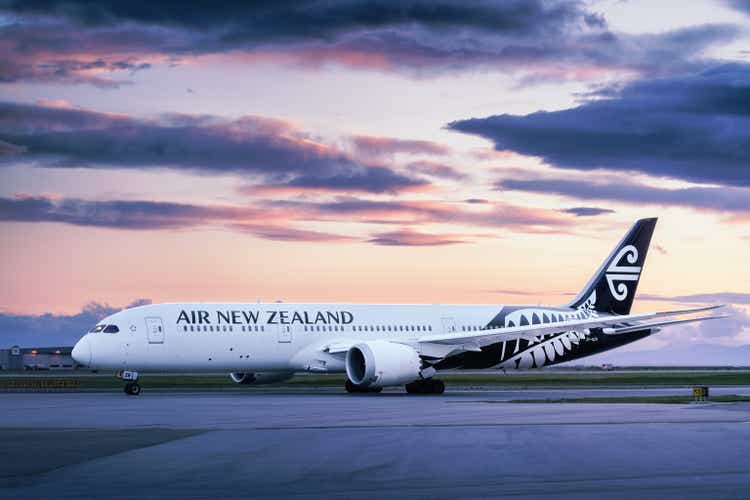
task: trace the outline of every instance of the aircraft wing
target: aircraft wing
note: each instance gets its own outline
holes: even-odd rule
[[[615,335],[633,332],[638,330],[659,328],[663,327],[694,322],[704,321],[727,318],[727,315],[719,315],[717,316],[707,316],[694,318],[665,321],[653,323],[642,323],[634,325],[614,328],[610,327],[603,328],[603,333],[609,335]]]
[[[462,350],[477,350],[484,346],[500,342],[519,339],[534,339],[548,334],[569,331],[577,331],[595,328],[602,328],[604,333],[615,334],[668,325],[678,323],[674,321],[655,323],[640,323],[646,320],[689,314],[711,310],[721,307],[721,305],[672,311],[610,316],[605,316],[583,319],[576,319],[562,322],[508,327],[501,327],[472,332],[464,332],[453,334],[445,334],[427,335],[418,339],[419,344],[435,344],[465,346]],[[691,320],[684,320],[679,322],[713,319],[719,317],[705,317]]]

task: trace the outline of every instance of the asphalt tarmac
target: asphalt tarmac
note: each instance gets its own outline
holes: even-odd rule
[[[522,498],[750,498],[750,403],[668,404],[561,404],[507,403],[508,399],[559,397],[601,396],[603,392],[624,395],[659,395],[681,389],[467,390],[454,387],[442,396],[408,396],[399,391],[362,395],[310,389],[291,394],[270,390],[239,393],[147,391],[140,398],[114,393],[0,394],[0,498],[213,498],[271,498],[294,497],[339,498],[481,498],[507,496]],[[729,388],[731,393],[750,393],[749,388]]]

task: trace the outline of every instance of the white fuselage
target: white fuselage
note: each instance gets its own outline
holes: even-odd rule
[[[343,358],[322,351],[325,346],[356,341],[379,340],[413,343],[419,338],[434,334],[479,330],[502,310],[502,306],[422,305],[294,304],[290,303],[175,303],[141,306],[119,312],[102,320],[99,325],[116,325],[116,333],[88,332],[75,347],[74,357],[92,368],[124,370],[277,371],[341,372],[345,370]]]
[[[93,368],[123,371],[122,376],[137,377],[138,370],[203,371],[228,371],[235,382],[243,384],[274,380],[298,372],[329,373],[346,371],[348,392],[379,390],[386,386],[405,385],[408,392],[442,393],[443,383],[431,379],[438,370],[498,368],[524,369],[544,367],[596,354],[642,339],[668,325],[722,318],[721,316],[674,320],[664,318],[712,309],[706,308],[631,315],[630,311],[656,221],[655,217],[637,221],[615,247],[582,290],[566,306],[432,305],[383,305],[267,303],[178,303],[140,306],[122,311],[105,318],[76,344],[71,355],[79,363]],[[140,392],[138,384],[125,386],[130,395]]]

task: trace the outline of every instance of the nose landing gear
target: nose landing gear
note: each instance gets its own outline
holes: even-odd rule
[[[129,395],[139,395],[141,392],[141,387],[138,383],[134,382],[129,382],[131,383],[127,383],[124,387],[124,392]]]
[[[125,381],[128,381],[124,387],[124,392],[129,395],[140,395],[142,390],[140,385],[137,383],[138,375],[138,371],[129,371],[120,371],[116,373],[116,377]]]

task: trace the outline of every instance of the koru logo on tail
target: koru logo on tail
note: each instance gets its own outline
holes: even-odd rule
[[[627,245],[620,250],[607,268],[606,275],[607,282],[611,293],[615,300],[622,301],[626,299],[628,295],[628,286],[624,283],[629,281],[634,282],[638,281],[641,271],[641,267],[632,265],[638,261],[638,251],[636,247],[632,245]],[[621,265],[624,258],[629,265]]]

